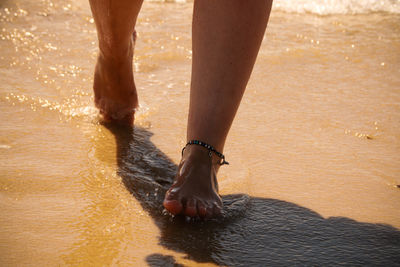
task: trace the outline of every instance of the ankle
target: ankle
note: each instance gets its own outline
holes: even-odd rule
[[[131,40],[128,42],[100,42],[99,45],[99,57],[100,57],[104,60],[111,63],[112,62],[117,63],[122,62],[126,62],[126,59],[131,60],[133,56],[133,41]]]
[[[188,160],[196,162],[203,164],[210,164],[215,168],[213,169],[218,170],[220,165],[221,159],[221,158],[217,156],[217,155],[206,148],[201,146],[195,145],[187,145],[183,151],[182,158],[182,160]]]

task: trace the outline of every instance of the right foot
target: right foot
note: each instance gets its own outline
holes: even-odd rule
[[[175,182],[167,192],[163,204],[168,211],[173,214],[182,214],[191,217],[212,217],[221,213],[222,207],[222,201],[218,193],[218,186],[216,178],[216,174],[218,167],[219,158],[213,153],[211,159],[209,156],[209,151],[205,148],[194,145],[186,146],[177,174]]]
[[[134,36],[129,45],[128,51],[115,51],[115,53],[105,53],[100,51],[96,65],[93,85],[95,98],[95,104],[106,122],[116,122],[116,123],[132,125],[134,118],[134,112],[138,104],[136,89],[134,82],[132,66],[134,44],[135,38]]]

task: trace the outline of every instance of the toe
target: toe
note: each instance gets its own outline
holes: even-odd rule
[[[222,211],[222,205],[218,204],[220,203],[214,202],[213,205],[213,216],[217,216],[221,215]]]
[[[186,203],[185,212],[184,210],[185,215],[190,216],[188,217],[193,217],[197,216],[197,211],[196,200],[192,199],[189,199]]]
[[[201,202],[203,201],[198,201],[197,203],[197,207],[199,216],[203,218],[207,216],[207,208],[205,204],[206,203]]]
[[[181,201],[178,197],[178,195],[173,193],[174,192],[167,192],[167,193],[164,200],[163,205],[170,213],[175,215],[181,213],[183,209],[183,206]]]
[[[183,207],[180,201],[176,200],[169,200],[165,199],[163,203],[163,205],[171,214],[175,215],[181,213],[183,209]]]
[[[214,212],[213,209],[214,209],[212,204],[211,203],[207,203],[206,216],[206,218],[210,218],[213,217]]]

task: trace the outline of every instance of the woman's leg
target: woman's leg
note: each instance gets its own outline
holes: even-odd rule
[[[134,110],[138,104],[136,89],[134,82],[132,66],[136,20],[142,4],[143,0],[121,0],[117,1],[107,0],[90,0],[90,5],[96,25],[100,49],[94,77],[94,85],[95,103],[104,117],[104,119],[126,124],[132,124],[134,117]]]
[[[197,139],[214,146],[216,150],[222,152],[227,135],[239,105],[256,59],[267,24],[273,0],[195,0],[193,19],[193,51],[192,76],[187,134],[187,140]],[[198,215],[202,217],[215,215],[221,211],[222,202],[217,192],[216,176],[218,157],[213,153],[213,163],[209,160],[208,152],[205,148],[191,144],[185,150],[176,179],[175,183],[167,193],[164,202],[165,208],[174,214],[182,213],[192,217]]]

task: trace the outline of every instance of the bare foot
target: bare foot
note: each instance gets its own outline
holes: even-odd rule
[[[208,149],[194,145],[189,145],[185,149],[174,183],[166,194],[163,205],[171,214],[183,214],[190,217],[197,217],[208,218],[220,214],[222,209],[222,201],[218,193],[218,186],[216,178],[216,173],[219,166],[217,163],[220,159],[213,153],[210,160]]]
[[[134,118],[134,111],[138,104],[138,100],[133,75],[132,65],[135,36],[134,35],[127,49],[119,49],[104,51],[100,51],[96,65],[93,85],[95,98],[95,104],[106,122],[115,122],[121,124],[125,124],[132,125]]]

